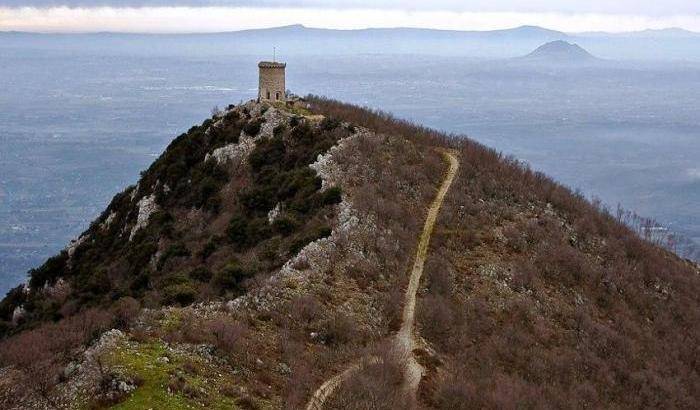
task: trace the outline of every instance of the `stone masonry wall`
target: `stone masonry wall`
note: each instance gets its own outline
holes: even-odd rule
[[[259,93],[258,97],[259,101],[286,101],[285,92],[286,88],[285,81],[285,65],[281,63],[263,63],[265,62],[259,64]]]

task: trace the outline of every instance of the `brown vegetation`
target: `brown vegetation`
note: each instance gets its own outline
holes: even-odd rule
[[[10,366],[19,373],[21,384],[30,389],[50,407],[56,407],[53,391],[57,384],[61,382],[64,367],[77,353],[75,349],[90,343],[103,332],[111,328],[115,323],[115,316],[106,310],[91,309],[56,323],[45,324],[0,342],[0,367]]]
[[[431,251],[426,294],[418,306],[420,332],[436,350],[443,365],[427,376],[421,388],[425,405],[441,408],[508,408],[518,405],[528,407],[697,407],[700,396],[700,342],[700,280],[695,266],[644,240],[597,203],[592,203],[514,160],[466,139],[457,141],[384,114],[313,97],[315,109],[393,134],[417,136],[417,140],[438,144],[449,143],[459,151],[462,167],[458,180],[448,196]]]
[[[1,343],[0,361],[32,379],[37,394],[49,402],[62,370],[74,351],[111,327],[129,328],[142,305],[154,308],[129,331],[133,341],[161,339],[173,346],[204,347],[236,372],[236,386],[221,386],[221,391],[253,409],[261,399],[273,407],[301,408],[321,382],[364,356],[381,358],[343,384],[328,408],[523,408],[635,407],[696,408],[700,399],[700,280],[697,267],[643,240],[604,209],[513,160],[467,139],[459,139],[377,112],[317,97],[308,97],[312,112],[326,116],[320,124],[294,117],[258,147],[249,167],[231,166],[225,178],[217,167],[202,164],[206,152],[236,140],[242,128],[257,134],[264,125],[244,110],[207,135],[206,124],[177,139],[170,152],[144,175],[146,184],[117,196],[110,208],[123,223],[95,236],[97,245],[78,248],[75,272],[67,272],[67,253],[60,254],[35,272],[35,284],[51,283],[68,273],[83,281],[49,293],[38,285],[29,298],[18,287],[0,306],[0,316],[8,322],[15,307],[24,304],[30,314],[27,330]],[[427,344],[416,355],[427,370],[420,387],[419,403],[409,403],[400,392],[402,359],[381,343],[400,326],[404,288],[425,211],[446,168],[435,147],[450,147],[459,153],[462,168],[444,203],[434,235],[416,310],[418,331]],[[161,210],[130,246],[119,245],[119,231],[135,219],[130,193],[143,197],[145,186],[155,186],[158,174],[184,196],[160,197]],[[303,258],[293,263],[294,276],[275,278],[280,267],[304,245],[337,229],[337,203],[345,199],[361,222],[361,230],[334,235],[322,265]],[[363,130],[333,156],[343,173],[336,188],[322,192],[316,176],[309,172],[308,164],[338,140]],[[229,310],[224,303],[160,309],[162,303],[186,305],[199,300],[228,300],[244,294],[247,302]],[[279,201],[289,206],[274,224],[267,224],[267,212]],[[175,376],[167,384],[183,396],[198,394]],[[103,256],[119,255],[103,268],[86,267]],[[194,193],[177,179],[193,177],[198,186]],[[185,365],[185,373],[200,372],[195,365]]]

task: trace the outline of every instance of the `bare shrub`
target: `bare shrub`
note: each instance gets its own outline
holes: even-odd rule
[[[514,225],[509,225],[503,229],[503,235],[509,248],[517,253],[525,251],[528,245],[526,236],[524,235],[520,226]]]
[[[26,385],[37,395],[45,400],[48,405],[56,407],[52,393],[60,380],[61,372],[65,363],[70,356],[72,350],[82,345],[88,344],[103,332],[111,328],[113,321],[112,315],[108,312],[96,309],[91,309],[56,323],[45,324],[35,329],[29,330],[5,340],[0,343],[0,364],[14,366],[23,376],[26,380]]]
[[[389,291],[384,302],[383,313],[387,320],[388,328],[391,331],[398,331],[401,327],[404,297],[404,293],[400,286],[394,284]]]
[[[529,260],[522,259],[517,261],[510,283],[511,288],[516,291],[529,290],[534,290],[537,274],[536,269]]]
[[[321,333],[323,340],[332,345],[346,344],[354,340],[359,336],[357,333],[357,325],[350,316],[343,313],[336,313],[335,315],[325,321]]]
[[[385,410],[394,409],[413,409],[415,405],[410,397],[403,391],[402,386],[406,357],[392,348],[390,344],[380,345],[369,357],[373,359],[343,383],[327,404],[327,408],[350,410],[369,409]]]
[[[431,293],[436,295],[447,296],[451,295],[453,290],[454,282],[450,271],[450,267],[445,257],[433,257],[428,260],[426,268],[429,283],[428,288]]]
[[[442,409],[461,410],[480,409],[487,408],[484,398],[483,392],[476,386],[472,380],[467,379],[457,376],[450,376],[440,384],[437,388],[432,399],[436,406],[435,407]]]
[[[313,376],[311,365],[309,360],[296,360],[291,366],[291,372],[288,379],[289,381],[283,393],[284,401],[284,407],[287,409],[298,409],[303,408],[310,393],[311,388],[314,384],[315,380]]]
[[[450,334],[454,320],[454,314],[450,306],[449,300],[439,294],[430,294],[421,301],[421,308],[418,312],[419,316],[419,320],[422,325],[422,333],[431,338],[442,339],[446,338]]]
[[[207,321],[204,326],[204,331],[212,336],[214,345],[219,349],[230,354],[239,354],[242,350],[241,343],[248,332],[247,326],[233,319],[222,317]]]
[[[113,306],[111,310],[114,316],[114,322],[116,327],[124,329],[129,327],[133,321],[137,318],[141,308],[140,302],[131,297],[125,297],[118,300]]]
[[[380,276],[383,273],[381,268],[368,261],[362,261],[349,267],[346,271],[347,275],[353,279],[361,290],[367,290]]]
[[[53,396],[53,391],[60,380],[59,376],[62,369],[60,362],[52,356],[53,345],[45,332],[31,331],[23,334],[21,338],[17,338],[3,343],[1,355],[3,363],[14,365],[23,377],[23,385],[27,386],[38,396],[43,399],[52,408],[58,408]]]
[[[581,285],[583,281],[589,280],[593,276],[590,264],[586,261],[584,256],[569,245],[561,244],[540,246],[537,251],[537,255],[534,262],[535,266],[541,273],[545,280],[557,281],[568,286],[574,286]]]
[[[307,324],[319,317],[321,312],[321,305],[315,297],[311,295],[304,295],[292,300],[290,311],[294,318],[303,321],[301,322]]]

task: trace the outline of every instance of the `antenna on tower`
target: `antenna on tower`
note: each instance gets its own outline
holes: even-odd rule
[[[276,47],[273,46],[273,62],[276,62]]]

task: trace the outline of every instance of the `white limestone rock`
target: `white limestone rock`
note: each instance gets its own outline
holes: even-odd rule
[[[316,161],[308,166],[322,178],[322,190],[325,190],[335,185],[339,184],[343,177],[344,170],[340,168],[333,158],[336,154],[346,148],[351,141],[364,133],[369,131],[362,129],[357,129],[353,135],[342,139],[325,153],[318,156]]]
[[[233,143],[216,149],[205,156],[205,162],[212,158],[216,160],[217,164],[222,165],[234,161],[239,164],[243,162],[246,157],[252,152],[255,147],[255,142],[257,138],[250,137],[243,132],[241,132],[238,143]]]
[[[214,158],[220,166],[233,160],[241,164],[255,147],[255,142],[261,138],[267,138],[273,135],[274,128],[286,120],[286,115],[279,110],[274,108],[269,108],[262,116],[265,120],[259,132],[256,136],[248,136],[245,132],[241,132],[238,143],[233,143],[216,149],[205,156],[205,161]],[[249,108],[254,117],[259,115],[261,106],[260,104],[251,105],[247,103],[245,106]]]
[[[287,120],[287,116],[279,110],[275,108],[270,108],[261,116],[266,120],[261,126],[261,128],[258,134],[258,137],[268,138],[273,136],[273,132],[276,127]]]
[[[137,193],[138,193],[140,185],[138,183],[131,191],[130,195],[130,199],[132,202],[135,198]]]
[[[130,242],[137,232],[148,224],[151,215],[158,210],[158,206],[155,199],[155,194],[151,194],[151,195],[143,197],[137,204],[138,208],[138,212],[137,221],[130,233],[129,240]]]
[[[58,278],[52,286],[48,282],[44,284],[44,293],[49,296],[54,298],[68,295],[70,291],[70,285],[67,281],[62,278]]]
[[[11,322],[13,325],[17,325],[22,318],[24,318],[26,311],[23,306],[17,306],[13,311],[12,315]]]
[[[66,252],[67,252],[69,258],[72,258],[77,248],[86,241],[89,237],[89,235],[81,235],[81,236],[77,238],[72,240],[66,248]]]
[[[281,203],[277,203],[275,207],[271,210],[269,211],[267,217],[269,225],[270,224],[271,224],[278,218],[282,211],[282,208]]]
[[[109,228],[116,217],[116,212],[112,211],[105,220],[104,222],[100,224],[100,228],[103,230],[105,230]]]

